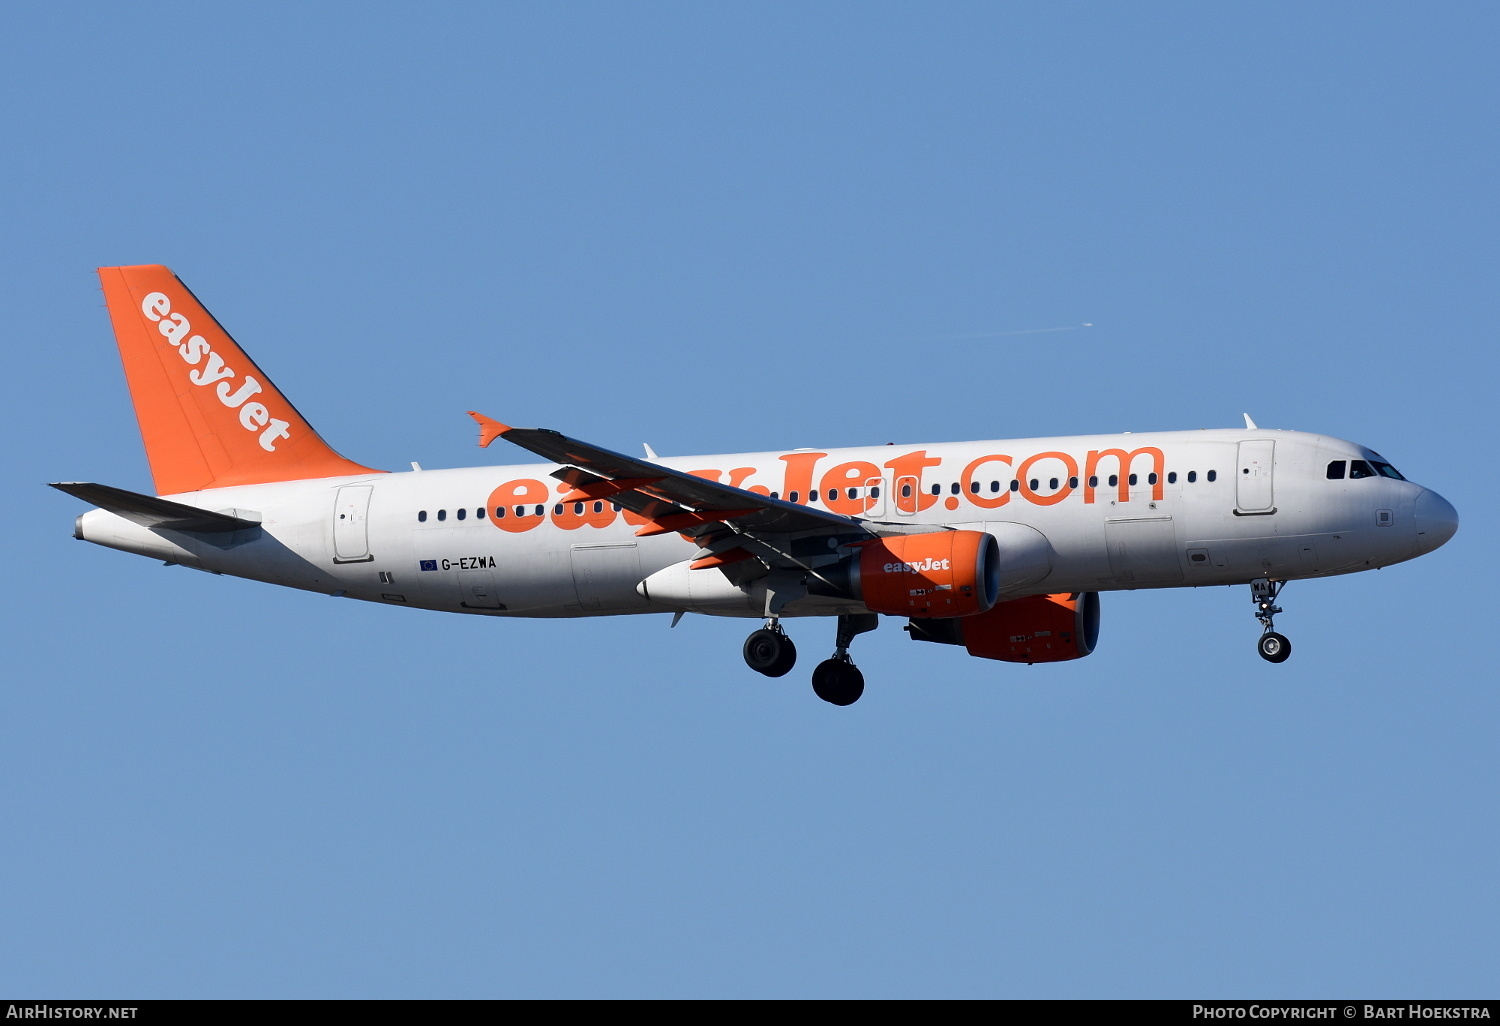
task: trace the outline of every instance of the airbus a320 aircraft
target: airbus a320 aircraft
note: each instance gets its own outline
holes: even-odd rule
[[[1438,493],[1407,481],[1384,458],[1364,446],[1320,435],[1258,428],[1246,415],[1246,428],[657,458],[635,458],[548,430],[510,427],[473,411],[483,446],[501,438],[545,459],[546,464],[388,473],[361,466],[334,453],[175,275],[163,266],[128,266],[99,272],[155,485],[155,497],[90,482],[53,485],[100,508],[78,516],[74,537],[173,564],[379,603],[489,616],[568,617],[661,612],[710,614],[763,620],[743,645],[746,664],[771,678],[789,673],[797,655],[782,623],[792,617],[837,617],[834,653],[812,672],[813,691],[836,706],[858,701],[865,681],[847,653],[854,636],[877,627],[880,615],[904,618],[912,640],[960,646],[975,657],[1032,664],[1082,658],[1097,645],[1100,591],[1248,584],[1262,630],[1258,652],[1271,663],[1286,660],[1291,644],[1273,627],[1284,582],[1378,568],[1431,552],[1455,534],[1458,514]]]

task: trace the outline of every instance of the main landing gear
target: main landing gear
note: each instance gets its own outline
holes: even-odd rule
[[[864,689],[864,676],[849,657],[848,648],[855,636],[878,628],[879,619],[876,614],[839,615],[835,654],[817,665],[812,676],[813,689],[819,698],[839,706],[851,705],[862,696]],[[769,677],[782,677],[791,670],[796,660],[795,646],[783,631],[777,618],[773,617],[748,637],[743,648],[744,659],[750,668]]]
[[[1256,617],[1263,626],[1263,633],[1257,645],[1260,656],[1273,664],[1285,661],[1291,654],[1291,643],[1286,637],[1274,630],[1274,615],[1283,611],[1275,602],[1285,583],[1262,578],[1251,582],[1252,599],[1257,605]]]
[[[743,648],[744,659],[750,668],[769,677],[785,676],[793,667],[796,660],[796,649],[790,638],[783,631],[778,620],[773,618],[768,620],[764,627],[752,633],[745,642]]]
[[[839,706],[850,706],[862,696],[865,684],[863,674],[853,663],[848,654],[848,648],[854,637],[877,628],[879,622],[877,614],[839,615],[835,654],[830,658],[820,663],[814,670],[812,681],[814,692],[823,700]]]

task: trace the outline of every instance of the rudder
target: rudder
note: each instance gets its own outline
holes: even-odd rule
[[[157,494],[169,495],[209,488],[377,472],[346,459],[329,447],[170,269],[156,264],[98,269]]]

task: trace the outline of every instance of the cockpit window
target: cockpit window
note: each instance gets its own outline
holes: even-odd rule
[[[1336,460],[1329,463],[1327,467],[1326,476],[1328,480],[1342,480],[1345,476],[1347,461],[1341,460]]]
[[[1362,479],[1376,476],[1376,472],[1372,468],[1369,463],[1363,460],[1354,460],[1350,462],[1350,470],[1349,475],[1350,479]]]
[[[1397,480],[1406,480],[1394,467],[1387,463],[1375,461],[1371,461],[1373,467],[1379,475],[1385,477]]]

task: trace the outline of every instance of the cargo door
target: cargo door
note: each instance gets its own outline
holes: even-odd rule
[[[1170,583],[1182,580],[1183,574],[1172,516],[1106,519],[1105,535],[1111,572],[1117,581],[1127,587]]]
[[[648,603],[635,589],[643,577],[637,545],[633,542],[571,546],[572,575],[579,604],[585,612],[612,612],[646,607]]]
[[[504,605],[499,601],[494,585],[492,572],[487,569],[482,570],[463,570],[458,573],[461,595],[461,604],[464,608],[479,609],[505,609]]]
[[[1236,474],[1237,490],[1237,501],[1236,512],[1249,514],[1274,512],[1273,471],[1274,463],[1274,440],[1249,440],[1238,443],[1238,465]]]
[[[367,484],[340,487],[337,493],[333,527],[335,563],[349,563],[371,561],[374,557],[369,553],[367,516],[373,487]]]

